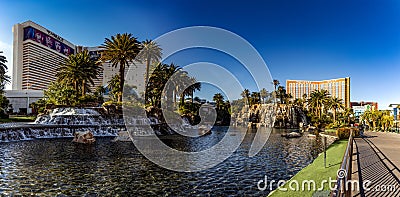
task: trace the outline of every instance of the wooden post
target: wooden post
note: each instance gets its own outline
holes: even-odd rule
[[[324,166],[326,169],[326,150],[327,146],[326,148],[327,144],[327,138],[328,137],[324,136]]]

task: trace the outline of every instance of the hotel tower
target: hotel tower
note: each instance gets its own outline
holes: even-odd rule
[[[332,97],[336,97],[343,100],[344,107],[350,107],[350,77],[345,77],[347,78],[342,78],[326,80],[318,81],[296,80],[286,80],[286,87],[287,93],[292,95],[294,99],[299,98],[303,98],[305,95],[308,99],[311,93],[316,90],[320,90],[324,89],[327,90]]]

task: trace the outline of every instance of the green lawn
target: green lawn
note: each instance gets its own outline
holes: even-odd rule
[[[327,168],[324,167],[324,155],[320,154],[312,163],[303,169],[298,173],[282,187],[287,189],[287,191],[281,191],[277,189],[270,195],[273,197],[285,197],[290,196],[295,197],[302,196],[307,197],[307,196],[311,197],[315,191],[308,191],[307,183],[304,191],[301,190],[303,180],[314,180],[316,184],[316,190],[321,187],[321,184],[323,180],[329,181],[329,177],[331,177],[331,180],[336,180],[337,175],[337,171],[340,167],[341,163],[347,144],[348,140],[341,140],[333,143],[327,150],[327,158],[326,162],[327,164]],[[292,180],[296,180],[299,184],[300,191],[292,191],[289,186]],[[325,193],[328,193],[329,185],[325,182],[324,189]],[[292,183],[292,188],[296,187],[296,183]]]
[[[17,122],[31,122],[35,121],[36,117],[37,116],[11,116],[7,119],[0,119],[0,123],[4,123]]]

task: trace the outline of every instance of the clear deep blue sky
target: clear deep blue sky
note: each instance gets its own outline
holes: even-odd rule
[[[378,101],[380,108],[386,108],[389,103],[400,103],[399,79],[400,69],[400,1],[382,1],[360,0],[343,1],[339,0],[329,1],[316,0],[312,1],[217,1],[78,1],[38,1],[0,2],[0,48],[11,61],[12,25],[31,20],[45,27],[77,45],[94,46],[101,44],[105,38],[117,33],[130,32],[140,40],[153,39],[176,28],[198,25],[204,25],[224,28],[241,36],[252,44],[259,52],[267,64],[273,78],[285,83],[286,79],[295,79],[318,80],[342,77],[351,77],[351,101]]]

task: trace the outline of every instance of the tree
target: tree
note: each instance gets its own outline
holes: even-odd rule
[[[193,105],[194,99],[194,92],[196,91],[200,91],[201,89],[201,83],[197,82],[195,83],[194,83],[187,88],[187,90],[191,95],[191,102]],[[196,79],[194,78],[190,79],[193,81],[196,81]]]
[[[213,101],[216,102],[217,109],[221,109],[224,102],[224,98],[222,94],[220,93],[218,93],[213,96]]]
[[[241,92],[241,97],[242,95],[243,99],[247,100],[247,102],[249,102],[250,92],[248,89],[244,89],[242,93]]]
[[[151,40],[147,40],[147,39],[141,43],[142,48],[139,54],[138,55],[138,59],[143,60],[141,61],[146,61],[146,70],[145,85],[148,83],[149,77],[150,64],[156,62],[158,62],[161,58],[162,54],[162,50],[157,43]]]
[[[337,110],[342,110],[346,107],[343,104],[343,100],[336,97],[331,97],[328,99],[328,103],[327,108],[333,110],[333,123],[336,123],[336,114]]]
[[[394,116],[390,116],[389,113],[385,112],[386,113],[383,113],[381,118],[380,119],[381,127],[383,131],[388,131],[390,127],[394,126],[393,125],[394,118],[392,117]]]
[[[47,90],[44,91],[44,98],[48,101],[46,102],[52,104],[56,105],[60,105],[75,106],[77,105],[79,101],[78,100],[76,91],[72,84],[69,83],[64,81],[54,81],[56,82],[51,82]]]
[[[281,104],[283,104],[285,100],[285,98],[287,98],[286,90],[283,86],[279,86],[277,92],[276,90],[277,95],[280,99]]]
[[[65,60],[57,70],[56,77],[59,82],[64,82],[73,84],[76,95],[81,89],[81,96],[84,96],[88,88],[87,87],[88,83],[94,86],[94,79],[97,79],[97,75],[99,74],[101,68],[92,60],[90,58],[89,52],[85,50],[79,53],[70,55]]]
[[[120,86],[119,90],[122,92],[125,80],[125,68],[130,66],[130,63],[133,63],[134,58],[135,59],[141,48],[140,44],[137,40],[137,38],[133,37],[132,34],[125,33],[123,34],[116,34],[116,36],[111,36],[112,39],[106,38],[104,44],[100,47],[104,49],[103,53],[100,60],[104,62],[109,61],[113,67],[119,67],[119,71],[120,81],[119,86]],[[122,93],[118,95],[118,101],[121,102],[122,100]]]
[[[265,104],[265,99],[266,99],[268,95],[268,91],[264,88],[260,91],[260,97],[261,97],[264,104]]]
[[[277,86],[280,85],[280,84],[279,80],[274,79],[273,82],[275,93],[277,90]]]
[[[260,93],[256,92],[252,92],[250,96],[250,104],[251,106],[255,104],[259,104],[260,102]]]
[[[3,51],[0,51],[0,88],[2,92],[6,84],[10,82],[10,77],[6,75],[7,69],[8,69],[5,63],[7,63],[6,57],[2,55]]]
[[[0,115],[4,115],[9,105],[9,101],[4,95],[4,89],[6,84],[10,82],[10,77],[6,75],[7,67],[5,63],[7,63],[6,57],[2,55],[1,56],[2,51],[0,51]]]
[[[323,108],[327,101],[329,94],[327,90],[322,89],[321,91],[317,90],[313,91],[310,95],[310,99],[309,97],[308,102],[309,107],[314,113],[314,115],[320,118],[321,118]]]
[[[121,85],[120,87],[120,82],[121,82],[119,74],[115,74],[110,81],[108,81],[107,87],[110,91],[112,100],[117,101],[118,101],[120,97],[122,94]]]

